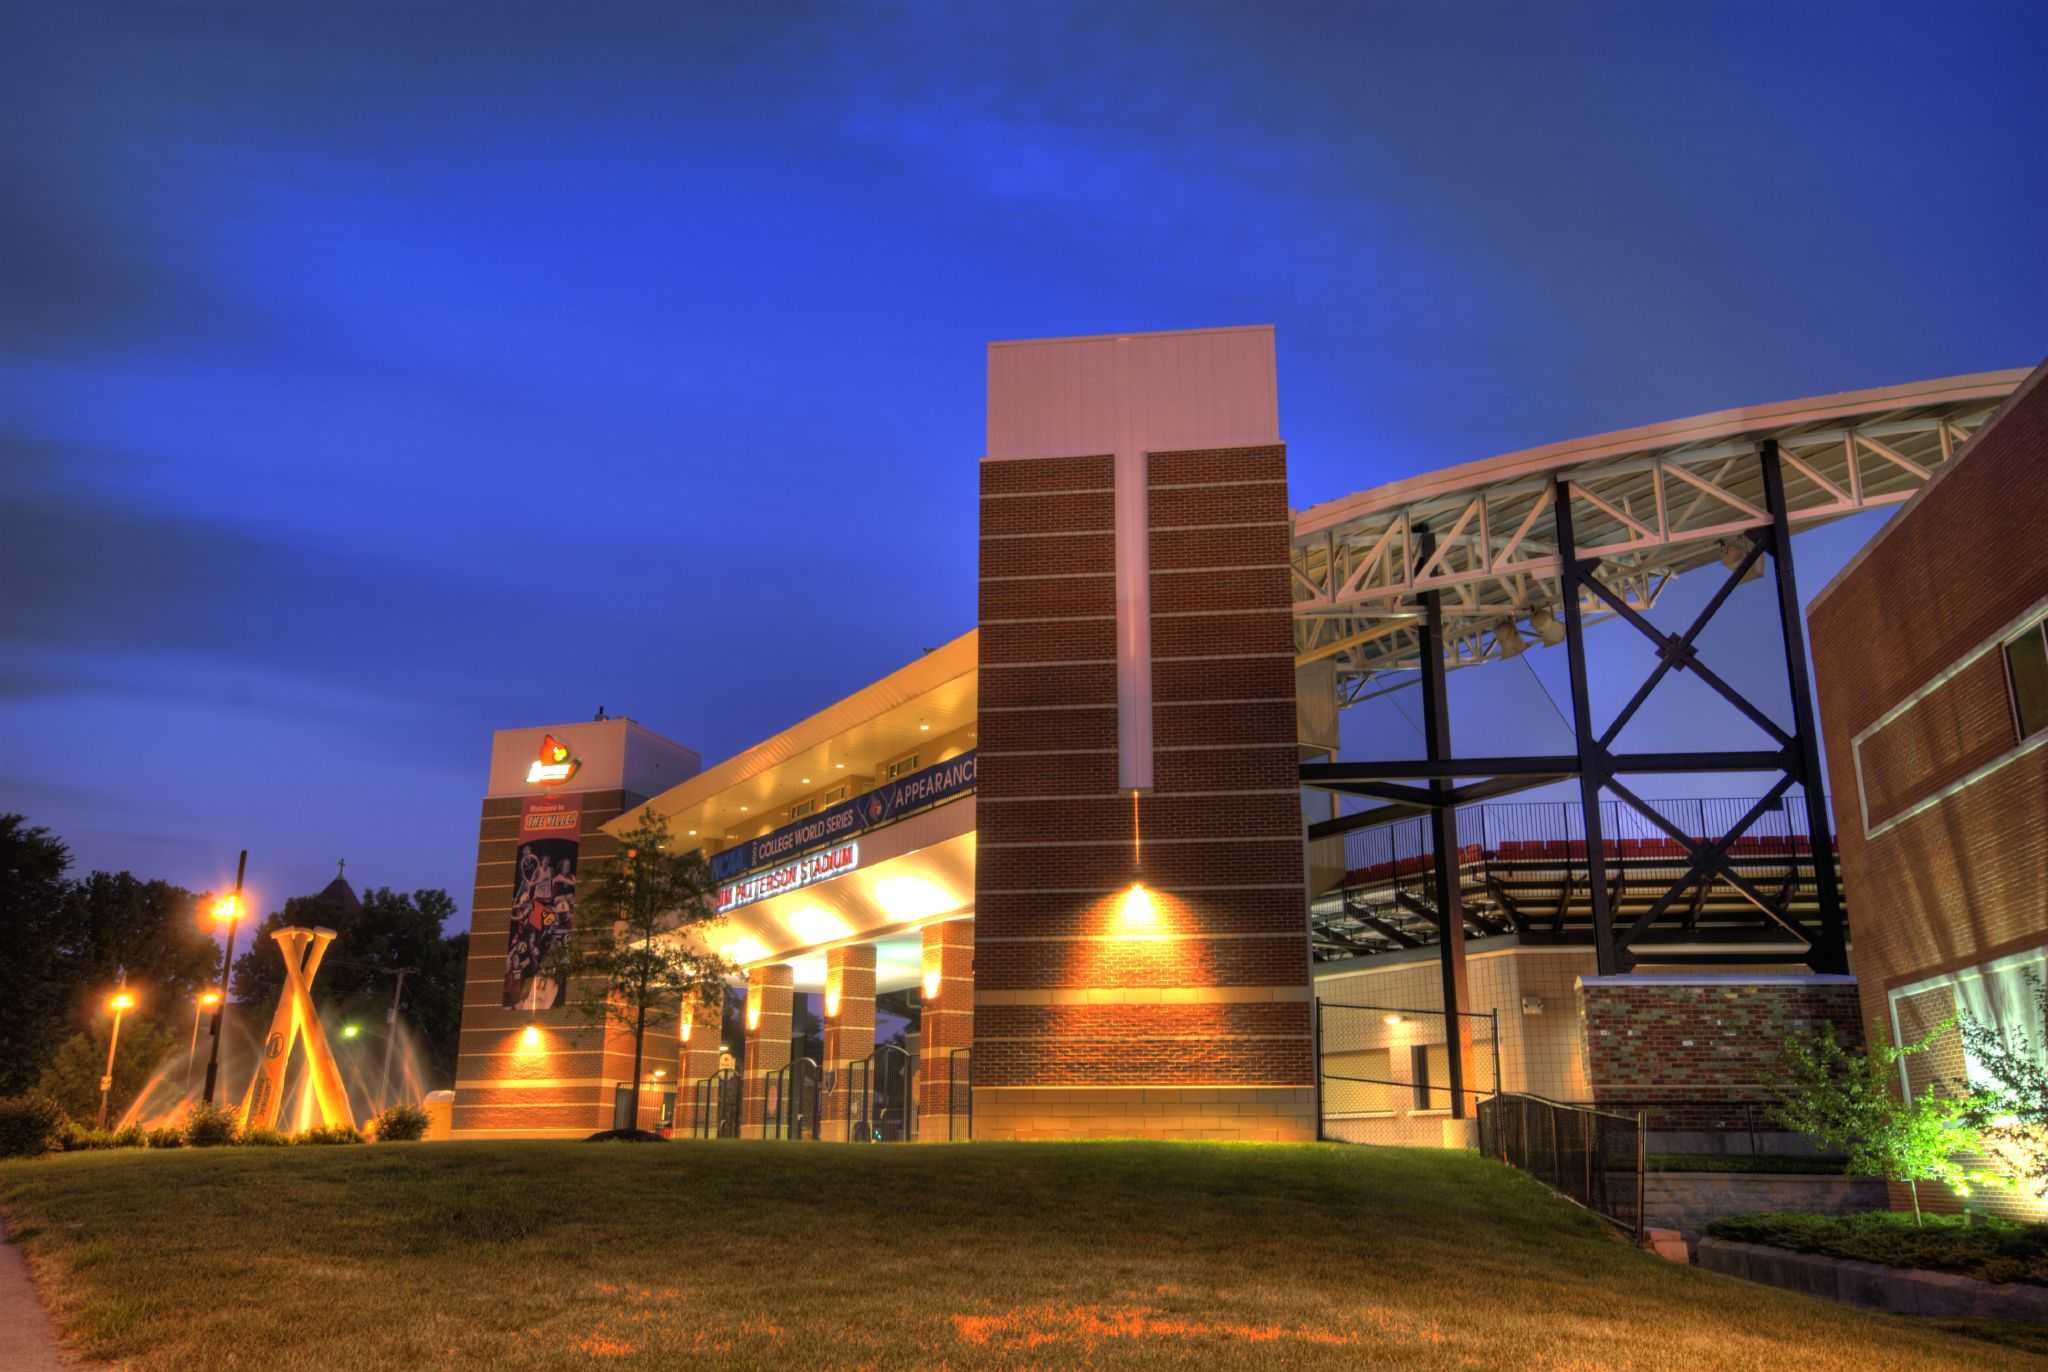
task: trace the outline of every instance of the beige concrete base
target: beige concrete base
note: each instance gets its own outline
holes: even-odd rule
[[[1315,1093],[1313,1087],[975,1087],[973,1135],[977,1141],[1100,1138],[1145,1138],[1306,1142],[1315,1140]]]

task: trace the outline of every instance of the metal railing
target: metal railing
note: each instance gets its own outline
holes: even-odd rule
[[[1460,862],[1552,856],[1584,862],[1585,814],[1579,801],[1493,802],[1461,806],[1455,815]],[[1402,876],[1426,877],[1435,848],[1429,819],[1414,818],[1354,831],[1343,836],[1346,871],[1396,881]],[[1806,857],[1812,851],[1802,792],[1794,791],[1755,820],[1731,851],[1762,856]],[[1724,833],[1755,804],[1755,798],[1712,797],[1651,800],[1646,803],[1685,833],[1711,841]],[[1614,855],[1669,853],[1682,866],[1684,851],[1646,818],[1618,800],[1599,802],[1603,842]]]
[[[1552,1189],[1630,1233],[1639,1245],[1643,1236],[1643,1195],[1645,1164],[1645,1133],[1642,1113],[1631,1116],[1515,1092],[1482,1101],[1479,1108],[1480,1152],[1544,1182]]]

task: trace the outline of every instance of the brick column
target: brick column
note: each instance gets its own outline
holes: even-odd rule
[[[766,1076],[790,1063],[793,1004],[793,969],[785,964],[756,967],[749,974],[747,1007],[745,1016],[746,1042],[741,1137],[758,1139],[766,1136]]]
[[[674,1131],[677,1138],[694,1137],[698,1130],[699,1093],[706,1079],[717,1072],[722,1024],[720,1011],[693,1001],[684,1006],[678,1032],[680,1041],[678,1047],[679,1097]],[[716,1137],[717,1089],[714,1083],[705,1110],[704,1132],[709,1137]]]
[[[1131,1135],[1283,1140],[1315,1137],[1315,1094],[1285,449],[1279,441],[1272,333],[1256,328],[990,345],[988,458],[981,464],[975,1128],[977,1138]],[[943,1067],[928,1050],[927,1078]]]
[[[827,954],[826,982],[823,1003],[825,1019],[822,1069],[831,1076],[832,1090],[824,1096],[820,1135],[822,1141],[847,1141],[847,1118],[853,1091],[859,1083],[848,1078],[851,1065],[872,1056],[875,1040],[875,947],[871,944],[831,949]]]
[[[920,1121],[919,1141],[944,1142],[950,1137],[966,1139],[968,1058],[963,1055],[956,1069],[952,1061],[955,1050],[973,1047],[975,924],[971,918],[928,925],[923,929]],[[952,1099],[950,1074],[958,1072],[961,1100]],[[948,1111],[960,1114],[949,1134]]]

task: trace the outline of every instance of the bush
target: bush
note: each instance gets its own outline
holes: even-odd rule
[[[110,1148],[113,1144],[113,1136],[109,1131],[81,1126],[73,1122],[68,1122],[61,1138],[61,1146],[64,1151],[92,1151]]]
[[[236,1141],[244,1146],[269,1147],[288,1146],[291,1141],[286,1135],[272,1128],[243,1129]]]
[[[375,1138],[380,1142],[418,1141],[423,1138],[430,1121],[425,1110],[415,1105],[393,1105],[380,1113],[371,1124]]]
[[[58,1147],[70,1121],[54,1099],[38,1092],[0,1099],[0,1157],[37,1156]]]
[[[147,1145],[147,1133],[140,1124],[131,1124],[111,1133],[109,1146],[117,1148],[141,1148]]]
[[[193,1147],[205,1147],[226,1145],[234,1142],[238,1125],[237,1113],[230,1109],[197,1103],[187,1117],[184,1134],[185,1143]]]
[[[173,1127],[160,1127],[149,1130],[146,1137],[146,1146],[153,1149],[179,1148],[185,1146],[185,1135],[180,1129]]]
[[[363,1136],[351,1126],[323,1127],[310,1128],[295,1137],[295,1143],[299,1145],[336,1145],[359,1144],[363,1142]]]
[[[2048,1224],[2017,1224],[1991,1216],[1927,1215],[1919,1226],[1911,1214],[1883,1211],[1844,1216],[1774,1213],[1732,1217],[1708,1223],[1706,1233],[1713,1237],[1904,1268],[1955,1272],[1993,1282],[2026,1282],[2048,1285]]]

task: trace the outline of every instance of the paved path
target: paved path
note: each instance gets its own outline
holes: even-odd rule
[[[59,1356],[54,1328],[31,1282],[29,1272],[20,1251],[5,1240],[5,1229],[0,1227],[0,1368],[10,1372],[72,1372]]]

